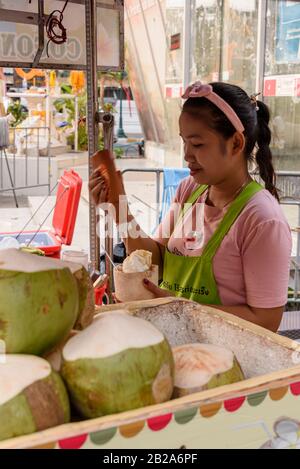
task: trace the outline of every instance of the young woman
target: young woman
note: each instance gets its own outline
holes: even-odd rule
[[[143,233],[138,237],[129,235],[136,223],[131,214],[127,215],[128,237],[124,239],[128,253],[138,249],[146,249],[153,253],[153,262],[161,266],[162,282],[159,288],[145,280],[145,285],[157,296],[182,296],[204,304],[208,304],[274,331],[278,330],[287,296],[290,258],[292,241],[289,226],[281,210],[275,185],[275,176],[270,148],[271,133],[269,127],[269,112],[266,104],[249,97],[239,86],[218,82],[207,85],[196,82],[187,89],[183,96],[185,100],[179,121],[180,133],[184,143],[186,161],[190,170],[190,176],[183,181],[178,188],[174,202],[182,208],[179,213],[172,207],[152,240]],[[118,197],[123,189],[113,195],[109,189],[107,179],[98,171],[93,174],[90,183],[91,194],[96,204],[105,201],[113,203],[116,209],[116,222],[119,223]],[[249,162],[256,161],[265,189],[252,179],[248,171]]]

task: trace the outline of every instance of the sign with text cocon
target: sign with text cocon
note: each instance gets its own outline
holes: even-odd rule
[[[8,0],[2,0],[0,7],[0,66],[11,67],[31,67],[37,52],[40,40],[39,35],[39,26],[38,1],[34,0],[30,3],[26,0],[16,0],[12,2]],[[66,41],[57,45],[51,41],[50,42],[44,26],[44,42],[43,51],[38,63],[33,68],[85,69],[87,52],[85,18],[85,2],[75,2],[69,1],[63,12],[62,26],[66,31]],[[123,68],[123,41],[124,37],[123,30],[123,2],[118,0],[106,0],[97,3],[97,66],[99,70],[106,69],[117,70]],[[65,4],[62,0],[50,0],[44,3],[44,22],[45,24],[53,11],[62,11]],[[59,32],[58,27],[54,32]]]

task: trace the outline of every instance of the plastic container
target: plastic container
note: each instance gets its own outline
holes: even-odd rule
[[[99,306],[103,305],[102,304],[104,295],[107,287],[107,283],[106,283],[100,287],[94,288],[95,304]]]
[[[41,230],[35,235],[36,231],[24,231],[20,236],[18,232],[0,233],[0,241],[5,237],[9,236],[17,239],[21,245],[26,245],[30,242],[30,246],[35,247],[44,251],[45,255],[51,257],[60,258],[62,244],[69,245],[72,243],[73,236],[77,215],[82,185],[82,179],[74,170],[68,170],[61,176],[57,191],[56,202],[52,223],[52,230]]]
[[[88,254],[86,251],[82,250],[64,250],[61,255],[61,259],[65,261],[73,262],[82,265],[87,271],[89,268],[88,258]]]

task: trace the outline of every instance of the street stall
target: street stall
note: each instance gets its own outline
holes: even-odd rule
[[[94,286],[85,267],[79,264],[54,258],[31,246],[0,251],[0,448],[54,448],[58,449],[169,448],[179,449],[204,448],[295,448],[300,446],[300,419],[298,410],[300,395],[300,352],[298,343],[218,309],[181,298],[171,297],[144,300],[142,281],[144,276],[158,284],[158,269],[146,250],[127,257],[121,266],[115,266],[112,273],[112,238],[103,239],[105,246],[107,279],[111,282],[114,274],[117,298],[124,303],[95,307]],[[60,68],[85,70],[87,78],[88,104],[89,172],[109,158],[110,151],[102,152],[98,162],[90,157],[96,152],[99,123],[103,126],[105,150],[112,149],[113,119],[111,114],[98,112],[96,71],[107,69],[123,69],[123,2],[119,0],[50,2],[45,13],[43,0],[29,3],[23,0],[23,10],[3,8],[0,12],[4,21],[23,25],[25,7],[31,9],[30,17],[26,16],[26,26],[39,29],[39,47],[25,62],[18,57],[6,58],[0,65],[14,66],[18,63],[31,68]],[[59,7],[62,38],[56,38],[58,45],[65,44],[67,31],[65,19],[85,18],[84,48],[75,59],[71,53],[62,65],[62,58],[45,60],[44,24],[53,10]],[[100,259],[100,241],[96,234],[97,215],[94,206],[90,204],[90,256],[93,269],[98,271]],[[103,16],[116,35],[114,40],[103,33]],[[69,203],[73,219],[77,199],[75,195]],[[108,51],[104,48],[113,42],[114,47]],[[67,8],[74,9],[73,14],[66,15]]]
[[[122,304],[122,308],[133,316],[146,319],[163,333],[172,347],[200,341],[202,343],[230,347],[239,361],[245,377],[242,381],[194,393],[160,403],[90,419],[82,418],[78,422],[78,415],[73,416],[72,422],[27,435],[0,442],[0,448],[39,448],[76,449],[93,448],[97,449],[130,448],[274,448],[291,448],[299,446],[300,421],[297,419],[300,393],[299,348],[295,342],[222,312],[184,300],[168,298],[127,303]],[[101,316],[120,315],[120,304],[100,308],[95,323]],[[102,399],[107,398],[108,388],[103,385]],[[117,379],[112,370],[112,378]]]

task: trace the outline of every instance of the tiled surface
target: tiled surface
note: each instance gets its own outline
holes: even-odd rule
[[[287,337],[298,342],[300,342],[300,311],[289,311],[284,313],[283,317],[278,333],[283,336]]]
[[[281,335],[300,342],[300,329],[293,329],[289,330],[279,331],[280,336]]]
[[[280,331],[289,330],[300,330],[300,311],[289,311],[284,313],[282,321],[279,329]]]

